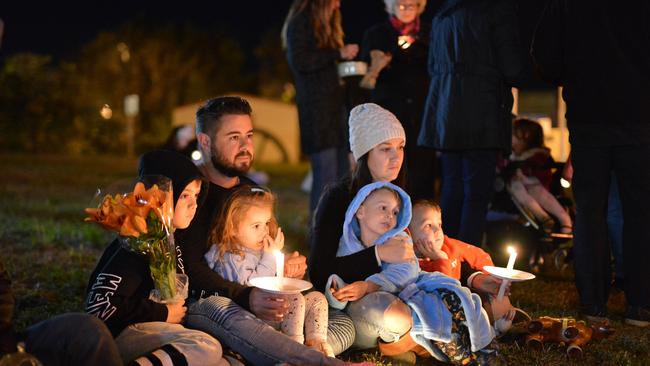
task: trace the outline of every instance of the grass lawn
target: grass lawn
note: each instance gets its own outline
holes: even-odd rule
[[[103,249],[113,236],[96,225],[83,222],[83,209],[89,206],[97,188],[106,187],[116,180],[133,177],[136,170],[136,160],[110,157],[92,157],[74,158],[53,156],[0,155],[0,238],[1,258],[11,274],[17,299],[16,327],[20,329],[59,313],[83,310],[83,298],[89,274]],[[621,321],[624,311],[624,297],[622,293],[613,292],[609,306],[616,334],[608,339],[587,344],[583,360],[569,360],[560,346],[550,345],[540,352],[534,352],[526,348],[517,336],[500,342],[501,353],[507,365],[650,365],[650,329],[640,329],[624,325]],[[548,269],[534,280],[513,285],[511,301],[532,316],[576,317],[577,293],[570,273],[561,273]],[[297,189],[307,169],[306,165],[293,166],[266,166],[257,168],[267,171],[271,177],[270,186],[279,196],[279,221],[287,237],[287,250],[294,249],[307,253],[306,235],[308,219],[307,208],[308,196]],[[375,352],[357,352],[344,355],[351,359],[368,359],[389,366],[392,361],[379,357]],[[429,360],[419,360],[418,365],[436,364]],[[496,261],[501,265],[500,256]]]

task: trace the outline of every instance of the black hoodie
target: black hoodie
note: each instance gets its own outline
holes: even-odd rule
[[[115,338],[127,326],[137,323],[157,321],[165,322],[167,318],[167,310],[166,305],[157,303],[148,299],[150,291],[154,288],[149,269],[147,258],[124,248],[121,238],[116,238],[106,249],[90,277],[85,306],[87,312],[96,316],[105,322]],[[145,154],[141,157],[139,167],[140,178],[146,182],[147,176],[156,175],[164,175],[172,180],[174,202],[175,206],[180,194],[190,182],[196,179],[201,179],[201,174],[193,163],[185,157],[175,152],[159,150]],[[182,252],[177,245],[177,271],[184,274]]]

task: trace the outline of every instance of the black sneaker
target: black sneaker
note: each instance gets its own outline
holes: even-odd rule
[[[640,327],[648,327],[650,324],[650,309],[646,308],[632,306],[627,309],[624,322],[629,325]]]

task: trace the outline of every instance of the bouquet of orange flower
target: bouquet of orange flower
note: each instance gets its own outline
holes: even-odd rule
[[[176,251],[174,246],[172,221],[173,215],[173,201],[170,180],[163,177],[159,182],[146,189],[144,183],[138,182],[131,193],[104,196],[98,208],[85,208],[86,212],[89,216],[84,221],[95,222],[107,229],[118,232],[129,249],[148,256],[150,270],[155,288],[152,298],[156,301],[163,302],[172,302],[177,300]]]

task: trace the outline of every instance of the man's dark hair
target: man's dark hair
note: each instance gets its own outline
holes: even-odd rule
[[[204,133],[211,137],[216,133],[221,122],[221,118],[225,115],[252,115],[252,110],[247,100],[237,96],[224,96],[210,99],[203,104],[196,112],[196,133]]]

